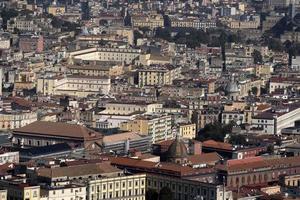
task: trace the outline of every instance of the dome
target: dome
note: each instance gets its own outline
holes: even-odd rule
[[[170,146],[167,152],[166,153],[166,160],[172,162],[177,162],[178,159],[184,159],[186,158],[188,154],[187,153],[187,149],[183,141],[176,137],[176,138]]]
[[[225,89],[228,93],[238,93],[239,91],[239,89],[237,83],[234,81],[232,81],[228,84],[227,85]]]

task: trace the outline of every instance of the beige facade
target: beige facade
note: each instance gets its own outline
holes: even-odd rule
[[[196,124],[179,124],[179,134],[182,138],[193,139],[196,137]]]
[[[16,182],[8,180],[2,180],[0,183],[0,187],[6,189],[7,191],[7,199],[29,200],[40,200],[40,186],[32,186],[28,184],[19,182]]]
[[[48,95],[65,95],[74,96],[85,97],[89,95],[104,94],[108,94],[110,90],[110,78],[103,76],[104,77],[98,76],[93,76],[71,75],[71,76],[55,78],[39,78],[37,81],[37,93]]]
[[[7,190],[3,189],[1,189],[0,192],[0,200],[7,200],[8,199],[7,196]]]
[[[158,103],[154,103],[138,102],[121,102],[115,101],[117,102],[110,102],[105,105],[106,110],[102,111],[102,114],[119,115],[129,115],[133,113],[138,112],[142,113],[143,112],[148,113],[152,113],[156,112],[159,108],[162,108],[162,104]]]
[[[147,27],[153,29],[153,28],[164,27],[164,20],[162,15],[158,14],[156,15],[151,15],[147,16],[143,15],[138,15],[132,16],[132,23],[133,27]]]
[[[76,59],[86,61],[95,61],[116,62],[120,62],[128,64],[132,63],[134,60],[138,59],[139,56],[142,50],[130,48],[91,48],[89,49],[81,50],[69,53],[71,59]]]
[[[146,188],[146,176],[147,175],[143,174],[142,175],[138,175],[122,176],[110,178],[103,178],[95,180],[90,180],[87,187],[88,197],[89,200],[106,199],[112,199],[127,200],[131,199],[140,200],[145,200]]]
[[[121,130],[133,132],[137,132],[141,134],[147,135],[151,135],[152,137],[152,143],[155,143],[174,138],[171,128],[172,126],[172,121],[171,116],[167,115],[151,115],[147,116],[140,116],[133,120],[121,123],[120,128]]]
[[[66,185],[51,187],[43,189],[41,189],[41,196],[42,196],[40,200],[74,200],[78,199],[82,200],[86,200],[86,186],[71,184],[73,185]]]
[[[37,113],[33,112],[18,112],[14,113],[1,113],[0,116],[0,130],[8,130],[18,128],[20,128],[29,124],[33,122],[37,121]]]
[[[177,79],[181,77],[181,68],[179,67],[156,66],[155,66],[151,66],[149,67],[145,67],[141,69],[138,69],[138,83],[139,87],[147,86],[164,85],[171,85],[173,81],[173,80]]]
[[[64,6],[49,6],[47,10],[49,14],[51,14],[55,16],[59,15],[63,15],[65,12],[66,11]]]

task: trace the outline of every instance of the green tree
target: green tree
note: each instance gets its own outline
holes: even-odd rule
[[[219,122],[213,122],[215,123],[206,124],[204,128],[203,129],[199,131],[197,138],[198,140],[203,141],[211,139],[216,141],[220,141],[223,142],[226,135],[232,132],[232,129],[235,124],[234,122],[229,123],[224,125]]]
[[[252,54],[253,60],[254,58],[254,63],[257,64],[261,64],[263,62],[263,58],[260,51],[259,51],[255,49]]]
[[[247,145],[247,142],[245,136],[244,136],[240,134],[234,135],[236,134],[232,135],[231,134],[229,141],[230,144],[237,145]]]
[[[159,196],[159,200],[173,200],[173,194],[171,190],[167,187],[163,187],[160,191]]]
[[[256,96],[257,96],[258,92],[258,88],[256,87],[252,87],[251,89],[251,93]]]

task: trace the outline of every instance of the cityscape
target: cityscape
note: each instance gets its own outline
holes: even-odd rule
[[[285,200],[300,199],[300,0],[0,0],[0,200],[226,200]]]

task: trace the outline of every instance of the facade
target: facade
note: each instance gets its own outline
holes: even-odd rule
[[[81,97],[85,97],[89,95],[105,94],[109,94],[111,84],[110,83],[110,78],[103,76],[95,76],[75,75],[68,75],[70,76],[55,78],[56,77],[44,78],[39,78],[37,81],[37,92],[46,95],[64,95]]]
[[[28,111],[29,112],[23,111],[25,112],[6,112],[0,113],[0,130],[10,130],[18,128],[20,128],[36,121],[37,121],[37,113]]]
[[[98,61],[113,62],[117,62],[129,64],[131,63],[138,58],[142,50],[130,48],[91,48],[89,49],[76,51],[69,54],[71,59],[86,61]]]
[[[149,103],[142,101],[131,102],[127,101],[112,101],[108,103],[106,103],[105,107],[106,109],[100,113],[103,113],[101,114],[120,115],[130,115],[133,113],[155,113],[160,108],[162,108],[162,104],[158,103]]]
[[[41,188],[41,200],[74,200],[78,199],[82,200],[86,200],[86,186],[82,185],[73,184],[69,184],[69,185],[56,186],[48,187]]]
[[[172,133],[172,120],[171,116],[167,115],[141,115],[143,116],[136,117],[136,119],[125,122],[120,124],[120,129],[132,132],[136,132],[144,135],[148,135],[152,137],[152,143],[155,143],[174,138],[174,136]]]
[[[141,15],[133,15],[131,21],[133,27],[147,27],[151,29],[160,27],[164,27],[164,19],[162,15],[158,14],[154,15],[147,15],[149,16]]]
[[[174,17],[170,17],[171,25],[171,27],[180,28],[189,28],[202,29],[206,30],[204,29],[216,28],[216,22],[212,21],[201,21],[200,19],[196,18],[182,18],[175,16]]]
[[[94,131],[85,127],[78,125],[64,123],[58,122],[51,122],[37,121],[21,128],[14,129],[12,135],[12,141],[13,145],[20,146],[34,147],[39,146],[47,146],[51,144],[66,143],[73,145],[77,147],[82,147],[88,150],[94,150],[99,149],[102,143],[102,134]]]
[[[293,127],[296,121],[300,119],[300,109],[299,104],[295,103],[294,104],[290,104],[282,106],[278,106],[277,108],[273,108],[256,115],[252,117],[251,127],[255,130],[261,131],[261,133],[266,134],[271,134],[280,135],[282,130],[289,127]]]
[[[227,165],[225,170],[220,170],[220,176],[225,176],[226,180],[226,185],[234,188],[238,188],[244,185],[252,185],[263,184],[278,181],[281,175],[292,175],[299,174],[300,169],[299,162],[300,156],[295,157],[267,158],[258,157],[236,160],[231,160],[227,161]]]
[[[33,19],[28,19],[24,17],[17,17],[15,18],[11,18],[7,23],[7,30],[11,32],[14,32],[15,29],[26,32],[34,32],[39,30],[37,25],[34,21]]]
[[[152,140],[152,138],[149,134],[149,136],[141,135],[137,133],[130,132],[126,132],[124,133],[114,134],[106,136],[104,136],[103,141],[103,152],[115,152],[115,153],[123,155],[124,154],[128,154],[130,150],[136,150],[144,153],[146,152],[150,152]]]
[[[2,165],[8,163],[15,163],[15,164],[19,163],[19,152],[15,151],[17,152],[4,152],[0,154],[0,164]]]
[[[34,52],[41,53],[44,49],[44,40],[43,36],[39,35],[21,35],[19,41],[19,46],[20,50],[26,53],[29,52]]]
[[[180,78],[181,68],[182,67],[168,66],[161,66],[157,65],[155,66],[151,66],[145,67],[141,69],[138,69],[138,83],[139,87],[148,86],[157,86],[168,85],[172,85],[173,80],[178,79]]]
[[[7,196],[7,190],[3,189],[1,189],[0,192],[0,199],[3,200],[7,200],[8,199]]]
[[[196,124],[179,124],[179,136],[182,138],[190,139],[194,139],[196,136]]]
[[[5,189],[6,191],[7,189],[7,199],[11,199],[30,200],[40,200],[40,186],[32,185],[25,183],[20,182],[7,179],[9,180],[1,180],[0,183],[0,187]]]
[[[147,175],[143,174],[141,175],[119,176],[118,177],[104,178],[93,180],[88,181],[87,186],[88,200],[105,199],[116,199],[125,200],[132,199],[141,200],[145,200],[146,196],[146,176]]]

